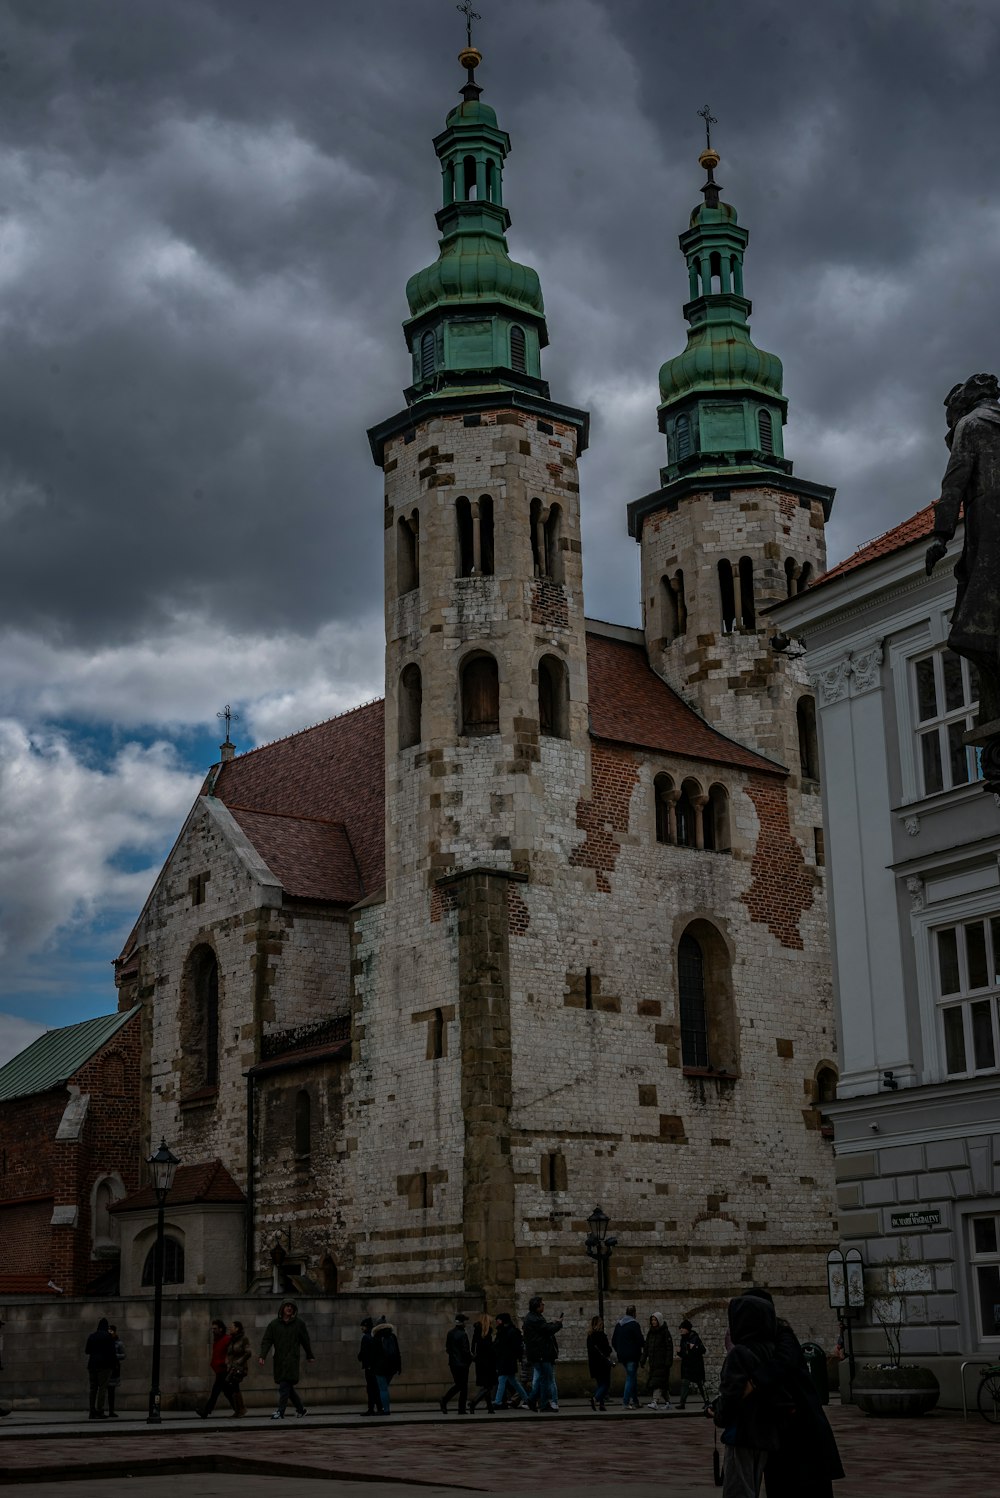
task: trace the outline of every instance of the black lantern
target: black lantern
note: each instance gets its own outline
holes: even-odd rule
[[[161,1423],[159,1386],[164,1258],[164,1217],[165,1201],[173,1183],[175,1171],[180,1162],[171,1151],[162,1137],[161,1144],[155,1153],[148,1158],[157,1206],[157,1229],[154,1258],[154,1313],[151,1379],[147,1423]]]
[[[607,1266],[614,1248],[617,1244],[617,1238],[608,1236],[609,1218],[597,1205],[586,1221],[590,1231],[585,1241],[585,1250],[588,1256],[596,1261],[598,1300],[598,1313],[602,1320],[604,1316],[604,1292],[607,1287]]]
[[[161,1144],[155,1153],[147,1161],[151,1169],[152,1183],[158,1198],[162,1192],[164,1198],[171,1188],[176,1169],[180,1162],[171,1152],[165,1140],[161,1138]]]

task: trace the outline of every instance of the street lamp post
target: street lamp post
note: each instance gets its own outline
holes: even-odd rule
[[[151,1382],[147,1423],[160,1423],[160,1361],[163,1277],[164,1271],[164,1219],[165,1201],[170,1189],[179,1160],[172,1154],[163,1138],[155,1153],[148,1158],[157,1205],[157,1229],[154,1256],[154,1316]]]
[[[610,1220],[598,1205],[586,1220],[590,1231],[585,1241],[586,1254],[596,1261],[598,1300],[598,1313],[603,1322],[604,1314],[604,1292],[607,1287],[607,1266],[614,1248],[617,1244],[617,1237],[608,1237],[607,1232]]]
[[[864,1266],[860,1251],[855,1248],[849,1249],[846,1254],[838,1247],[829,1252],[827,1261],[828,1297],[831,1308],[838,1311],[841,1326],[846,1332],[849,1373],[849,1382],[852,1387],[856,1372],[856,1363],[853,1344],[851,1311],[862,1309],[865,1303]]]

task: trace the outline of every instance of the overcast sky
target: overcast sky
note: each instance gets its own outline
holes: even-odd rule
[[[371,462],[365,428],[398,410],[410,375],[401,326],[406,278],[435,257],[440,178],[431,142],[457,98],[464,22],[447,0],[0,0],[0,1012],[0,1060],[40,1029],[114,1008],[110,963],[138,910],[221,738],[215,711],[232,702],[240,748],[288,732],[381,693],[381,477]],[[752,233],[745,271],[756,343],[782,356],[790,405],[785,449],[802,477],[838,487],[828,544],[832,561],[934,498],[945,460],[941,399],[956,379],[997,366],[1000,199],[996,147],[1000,22],[996,0],[479,0],[480,81],[514,143],[505,178],[512,254],[540,271],[551,339],[543,367],[555,399],[592,410],[592,446],[581,467],[586,601],[590,615],[637,623],[637,546],[626,537],[625,504],[655,487],[664,449],[656,427],[658,365],[683,347],[687,278],[676,240],[700,194],[701,105],[712,104],[723,194]]]

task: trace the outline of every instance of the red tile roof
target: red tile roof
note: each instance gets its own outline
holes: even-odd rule
[[[167,1201],[173,1207],[197,1203],[224,1204],[245,1202],[245,1196],[219,1159],[189,1166],[181,1165],[177,1169]],[[151,1185],[146,1185],[138,1191],[110,1205],[109,1211],[114,1212],[146,1209],[157,1206],[155,1193]]]
[[[360,873],[344,823],[319,819],[294,817],[230,806],[229,810],[289,895],[352,905],[365,896]]]
[[[384,883],[384,703],[379,700],[223,763],[213,793],[225,803],[282,882],[289,878],[289,892],[320,899],[354,901],[379,890]],[[250,824],[249,813],[268,814],[274,821],[259,817]]]
[[[785,774],[784,768],[729,739],[704,722],[649,666],[644,646],[588,632],[587,641],[591,729],[594,736],[609,741],[772,774]]]
[[[922,509],[908,519],[867,543],[841,562],[816,578],[807,590],[808,592],[864,565],[897,552],[914,543],[927,540],[933,532],[935,505],[931,504]]]

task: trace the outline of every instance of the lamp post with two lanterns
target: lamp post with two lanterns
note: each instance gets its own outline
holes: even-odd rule
[[[159,1388],[163,1281],[164,1269],[164,1214],[166,1198],[172,1185],[176,1169],[180,1162],[172,1153],[166,1144],[165,1139],[161,1139],[161,1144],[155,1153],[148,1158],[157,1205],[157,1226],[154,1255],[154,1314],[151,1382],[147,1423],[161,1423]]]
[[[604,1317],[604,1293],[607,1286],[607,1267],[613,1250],[617,1245],[617,1238],[608,1236],[607,1232],[610,1220],[598,1205],[586,1220],[590,1231],[585,1241],[585,1248],[587,1255],[596,1261],[598,1300],[598,1313],[602,1321]]]
[[[838,1312],[841,1326],[846,1333],[849,1378],[852,1385],[856,1372],[856,1365],[853,1342],[851,1312],[865,1307],[864,1265],[861,1253],[857,1248],[848,1249],[846,1253],[838,1247],[829,1252],[827,1260],[828,1295],[830,1307]]]

